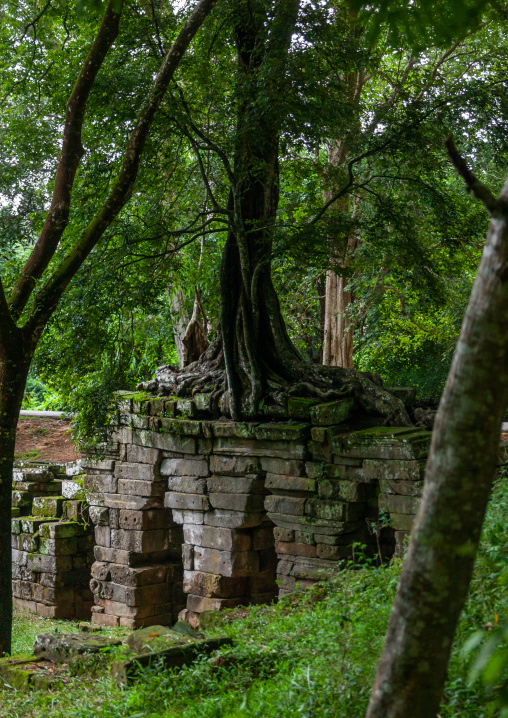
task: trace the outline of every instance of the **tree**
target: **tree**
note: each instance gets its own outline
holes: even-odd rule
[[[87,104],[99,72],[117,37],[123,6],[122,0],[111,0],[106,7],[102,21],[66,105],[61,151],[55,175],[52,200],[42,229],[22,269],[14,280],[9,295],[4,284],[0,288],[0,598],[0,654],[10,652],[12,611],[11,590],[10,514],[12,483],[12,471],[16,427],[29,368],[42,333],[69,284],[87,257],[130,198],[149,131],[167,88],[190,42],[215,4],[215,0],[200,0],[166,53],[150,92],[138,116],[123,155],[123,162],[117,178],[113,181],[106,199],[61,258],[58,251],[65,232],[72,230],[71,202],[75,180],[83,153],[82,136]],[[34,28],[40,16],[32,24]]]

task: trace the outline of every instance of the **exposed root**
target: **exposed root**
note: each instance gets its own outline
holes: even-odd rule
[[[298,380],[285,382],[281,377],[271,375],[265,397],[265,405],[277,405],[282,408],[286,406],[288,397],[295,396],[315,398],[323,402],[338,400],[347,397],[355,397],[359,407],[366,415],[384,418],[385,423],[396,426],[411,426],[412,424],[402,401],[384,389],[378,374],[334,367],[328,367],[298,362],[294,372]],[[202,393],[210,395],[209,409],[213,415],[231,416],[232,401],[228,387],[223,357],[220,344],[216,339],[200,359],[177,373],[172,366],[158,367],[154,381],[139,384],[137,388],[161,395],[171,395],[181,397],[193,397]],[[256,415],[251,408],[249,391],[246,387],[245,395],[239,398],[243,418],[257,418],[259,411]]]

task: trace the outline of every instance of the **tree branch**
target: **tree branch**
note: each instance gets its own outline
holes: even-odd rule
[[[41,332],[67,286],[105,231],[111,224],[130,197],[138,173],[140,161],[152,122],[176,70],[187,48],[204,21],[213,8],[217,0],[200,0],[189,17],[166,55],[155,81],[148,99],[140,113],[136,124],[130,136],[118,177],[107,199],[81,235],[74,247],[61,262],[38,295],[35,309],[26,324],[26,330],[32,332],[34,337]]]
[[[72,189],[77,169],[84,152],[81,140],[82,125],[89,95],[102,64],[118,33],[123,0],[119,4],[114,0],[109,1],[99,30],[80,72],[79,76],[67,104],[62,149],[56,173],[52,202],[41,233],[12,290],[9,302],[14,319],[18,319],[26,305],[36,283],[49,264],[68,223]]]
[[[484,205],[492,216],[499,214],[501,208],[500,202],[492,193],[489,188],[485,185],[472,173],[463,157],[460,154],[455,146],[452,133],[449,133],[445,141],[445,145],[449,156],[455,168],[465,181],[468,191],[473,193]]]

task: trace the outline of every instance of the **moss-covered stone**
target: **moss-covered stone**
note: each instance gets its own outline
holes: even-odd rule
[[[288,414],[291,419],[307,420],[310,419],[311,411],[318,403],[315,399],[300,397],[289,397],[288,402]]]
[[[255,430],[255,436],[257,440],[280,441],[292,441],[305,440],[310,434],[310,424],[289,424],[269,423],[258,425]]]
[[[356,407],[356,403],[354,398],[347,398],[336,401],[330,402],[319,404],[312,408],[310,412],[312,423],[318,426],[328,426],[342,424],[348,419]]]
[[[44,496],[40,497],[34,497],[32,507],[32,512],[34,516],[49,517],[59,517],[62,515],[64,498],[61,496]]]

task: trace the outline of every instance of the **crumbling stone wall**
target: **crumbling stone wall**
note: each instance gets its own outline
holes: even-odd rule
[[[41,462],[21,462],[15,465],[12,516],[13,602],[15,607],[44,617],[80,619],[89,618],[93,601],[89,585],[91,567],[93,560],[93,531],[88,519],[84,497],[80,463],[64,464],[52,464]]]
[[[97,464],[86,480],[90,514],[95,524],[95,562],[92,568],[93,621],[98,624],[140,626],[176,620],[178,614],[197,624],[201,612],[250,603],[266,602],[296,586],[308,586],[354,558],[358,547],[384,559],[401,552],[412,523],[421,492],[424,462],[431,433],[414,428],[372,427],[355,431],[347,422],[355,411],[351,399],[321,405],[306,399],[290,400],[287,415],[275,421],[243,422],[209,420],[205,394],[190,400],[125,395],[114,436],[117,455]]]

